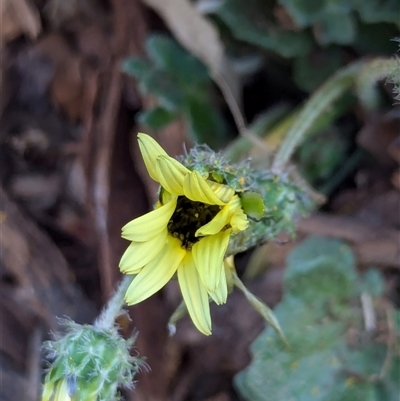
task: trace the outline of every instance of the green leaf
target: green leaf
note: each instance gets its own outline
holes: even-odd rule
[[[288,294],[284,299],[275,309],[275,314],[290,346],[289,350],[283,347],[275,333],[267,329],[252,345],[251,349],[253,353],[262,356],[267,360],[272,357],[270,353],[274,353],[278,350],[282,352],[289,353],[294,360],[297,360],[315,352],[320,352],[337,345],[341,341],[340,337],[346,327],[346,323],[339,320],[337,316],[328,317],[326,306],[321,302],[317,302],[312,305]],[[270,343],[270,347],[265,348],[266,341]]]
[[[377,23],[382,22],[395,23],[400,29],[399,4],[398,0],[356,0],[357,8],[360,15],[361,20],[368,23]]]
[[[151,93],[155,95],[159,98],[161,104],[166,108],[172,110],[183,107],[184,103],[184,97],[180,90],[169,75],[164,71],[156,68],[147,60],[140,58],[129,58],[122,63],[122,70],[138,80],[140,90],[145,93]]]
[[[122,66],[123,71],[136,78],[141,92],[150,93],[156,98],[158,104],[155,109],[142,112],[138,116],[141,122],[154,129],[161,129],[176,118],[183,118],[194,142],[205,143],[214,148],[222,147],[226,141],[226,126],[222,115],[215,105],[215,101],[212,96],[212,82],[204,65],[195,57],[187,52],[171,39],[161,35],[153,35],[148,38],[146,45],[147,52],[151,60],[147,61],[141,58],[130,58],[125,61]]]
[[[393,355],[393,349],[389,352],[386,344],[370,333],[364,332],[362,312],[355,288],[348,288],[350,283],[355,287],[356,276],[352,251],[343,242],[327,238],[311,238],[302,242],[289,256],[284,295],[282,300],[275,310],[276,316],[291,348],[285,348],[279,340],[278,334],[269,327],[251,344],[252,361],[249,366],[235,377],[235,384],[242,398],[249,401],[382,401],[395,401],[399,393],[398,373],[400,365],[398,356]],[[300,291],[293,291],[286,286],[297,280]],[[381,321],[377,324],[385,325],[386,317],[381,315]],[[382,371],[383,375],[377,382],[371,377],[379,377]],[[322,273],[326,275],[325,284],[323,281]],[[346,280],[336,280],[339,275]],[[387,365],[387,356],[392,357]],[[318,281],[315,271],[320,274]],[[330,280],[330,289],[326,284]],[[306,293],[314,296],[303,296]]]
[[[342,381],[342,383],[336,385],[332,392],[324,401],[380,401],[384,399],[378,397],[377,391],[375,386],[371,383],[359,382],[351,378]]]
[[[122,71],[136,78],[141,79],[146,76],[148,72],[152,67],[150,62],[142,58],[138,57],[132,57],[125,60],[124,61],[121,66]]]
[[[140,78],[140,87],[142,91],[154,94],[158,99],[161,106],[170,110],[176,110],[185,106],[185,99],[184,95],[180,89],[169,76],[162,71],[152,68]]]
[[[288,104],[278,104],[264,111],[251,122],[248,129],[251,134],[261,138],[265,136],[275,126],[284,119],[289,112],[290,108]],[[227,158],[233,162],[243,159],[253,147],[254,143],[244,136],[239,136],[225,148],[224,153]]]
[[[300,171],[303,173],[308,182],[314,185],[332,175],[333,172],[338,169],[345,159],[347,150],[350,146],[348,137],[342,135],[338,128],[333,127],[317,136],[310,137],[301,145],[296,153],[296,161],[298,162]]]
[[[161,107],[156,107],[150,110],[141,112],[137,118],[140,123],[146,125],[154,130],[158,130],[163,128],[177,118],[177,114],[166,109]]]
[[[263,217],[265,208],[264,203],[260,194],[255,192],[250,192],[246,191],[240,195],[241,204],[244,211],[249,217],[254,219],[258,221]]]
[[[280,353],[275,355],[268,360],[257,360],[248,368],[236,377],[235,383],[242,395],[249,401],[281,401],[285,400],[302,401],[325,401],[327,394],[335,383],[335,375],[338,370],[337,364],[331,362],[336,360],[335,353],[331,350],[326,350],[309,355],[304,358],[297,360],[289,354]]]
[[[389,369],[385,376],[385,380],[377,383],[377,391],[379,395],[378,400],[398,401],[398,397],[400,393],[400,384],[399,380],[400,368],[400,357],[397,353],[392,359]],[[398,345],[397,348],[398,351]]]
[[[367,343],[362,348],[356,349],[348,349],[346,348],[342,350],[341,357],[342,362],[351,373],[358,377],[366,379],[373,375],[379,375],[382,365],[378,361],[384,362],[387,352],[386,344],[382,343]]]
[[[146,48],[150,57],[154,62],[157,68],[168,72],[177,84],[187,86],[200,85],[206,83],[210,83],[210,79],[206,67],[195,57],[181,48],[175,41],[163,35],[155,35],[150,36],[146,43]]]
[[[267,17],[273,15],[268,3],[261,0],[248,0],[245,2],[241,0],[228,0],[218,9],[217,14],[227,26],[231,29],[232,35],[239,39],[267,50],[271,50],[284,57],[290,58],[307,53],[312,49],[312,41],[307,32],[302,31],[296,32],[282,29]]]
[[[358,34],[354,41],[353,46],[358,52],[370,54],[391,56],[396,53],[398,48],[396,44],[392,39],[399,35],[399,30],[397,26],[388,23],[364,24],[359,24]]]
[[[299,27],[305,27],[310,26],[319,19],[319,17],[323,14],[324,8],[324,1],[320,0],[278,0],[279,4],[283,5],[288,13],[291,15],[295,22]]]
[[[324,13],[315,26],[314,33],[317,40],[321,45],[336,44],[348,45],[354,41],[357,31],[357,23],[353,14],[349,12],[345,13],[334,13]]]
[[[285,291],[293,295],[308,301],[330,297],[339,298],[347,298],[353,295],[356,276],[354,271],[355,261],[354,255],[349,246],[341,241],[337,240],[320,237],[310,237],[290,253],[287,260],[288,266],[285,273],[284,283]]]
[[[268,50],[272,50],[283,57],[287,58],[291,58],[308,54],[312,50],[313,46],[311,38],[306,31],[296,31],[276,29],[269,33],[269,40],[265,40],[261,46]]]
[[[332,47],[323,51],[318,49],[314,52],[297,58],[294,62],[294,68],[293,77],[295,82],[298,87],[308,92],[310,92],[321,85],[336,71],[343,65],[343,55],[342,50]]]
[[[189,95],[191,96],[186,96],[185,111],[185,116],[186,116],[189,128],[189,132],[193,140],[198,143],[206,143],[213,148],[219,148],[224,144],[226,136],[226,127],[221,115],[213,106],[209,99],[198,96]]]
[[[232,275],[233,280],[234,284],[245,296],[250,303],[254,308],[264,319],[272,328],[279,337],[282,342],[286,347],[288,344],[284,334],[281,328],[280,324],[272,310],[262,301],[249,291],[239,278],[235,270]]]

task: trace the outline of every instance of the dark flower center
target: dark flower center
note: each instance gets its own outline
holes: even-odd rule
[[[217,214],[221,209],[221,207],[217,205],[210,205],[199,202],[192,201],[184,196],[179,196],[177,202],[177,206],[167,226],[169,232],[172,236],[181,240],[183,248],[190,250],[192,247],[200,238],[195,236],[196,231],[201,227],[210,222]]]

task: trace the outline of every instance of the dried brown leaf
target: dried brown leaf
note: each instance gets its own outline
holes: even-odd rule
[[[30,0],[0,0],[0,41],[2,45],[14,39],[23,34],[27,35],[31,39],[35,39],[42,30],[39,12],[35,7]]]
[[[222,92],[239,129],[243,130],[245,126],[241,108],[241,88],[238,78],[227,60],[223,44],[215,27],[197,11],[195,7],[187,0],[143,0],[143,2],[151,7],[158,12],[175,36],[178,41],[188,50],[199,58],[209,69],[210,74],[217,84]]]

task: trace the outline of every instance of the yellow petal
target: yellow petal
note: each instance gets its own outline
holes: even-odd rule
[[[186,175],[184,179],[183,185],[184,193],[186,197],[193,201],[201,202],[212,205],[225,205],[226,203],[219,199],[217,195],[215,194],[205,180],[197,171],[193,171]]]
[[[208,296],[207,291],[200,279],[194,262],[192,252],[188,252],[180,265],[178,269],[178,279],[182,294],[190,316],[193,322],[199,331],[206,335],[211,335],[211,320]]]
[[[195,234],[196,237],[201,236],[214,235],[221,231],[223,227],[225,227],[229,222],[231,216],[228,205],[225,205],[211,221],[198,229]]]
[[[215,235],[204,237],[194,244],[192,250],[196,266],[203,284],[204,284],[209,292],[214,292],[218,286],[221,274],[221,268],[223,260],[229,241],[231,230],[226,230]]]
[[[160,200],[160,204],[163,205],[169,202],[173,199],[176,199],[176,196],[170,193],[163,188],[160,188],[160,194],[159,196]]]
[[[164,149],[150,136],[146,134],[140,133],[138,135],[138,141],[140,150],[147,170],[149,174],[152,179],[158,182],[158,178],[156,170],[156,160],[159,155],[168,156]]]
[[[43,389],[41,401],[71,401],[71,397],[68,393],[68,386],[67,379],[61,379],[55,382],[46,382]]]
[[[244,212],[241,205],[241,201],[239,196],[235,195],[230,201],[228,205],[230,212],[230,224],[234,233],[245,230],[249,224],[247,216]]]
[[[142,269],[130,285],[126,293],[125,300],[128,305],[136,304],[148,298],[158,291],[171,279],[185,255],[186,251],[181,248],[181,241],[168,235],[167,242],[157,257],[146,265]]]
[[[236,210],[235,211],[230,222],[233,232],[236,233],[244,230],[248,227],[249,223],[247,216],[243,211],[241,208]]]
[[[177,200],[175,196],[170,202],[148,213],[133,220],[125,225],[122,229],[122,237],[129,240],[137,242],[143,242],[148,241],[160,234],[162,230],[166,228],[169,221],[176,207]]]
[[[224,304],[226,303],[228,292],[226,275],[224,267],[222,263],[221,270],[221,274],[218,286],[214,292],[209,292],[210,297],[214,300],[215,303],[219,305]]]
[[[228,204],[224,206],[218,214],[208,223],[197,230],[195,234],[196,236],[200,236],[213,235],[221,231],[225,226],[229,224],[234,226],[234,232],[238,232],[244,230],[248,225],[247,216],[243,212],[241,208],[240,198],[235,194],[231,199]]]
[[[158,156],[156,164],[156,169],[158,180],[162,187],[166,189],[171,194],[179,196],[184,194],[183,187],[183,182],[186,175],[190,173],[188,169],[176,160],[170,157],[166,156]]]
[[[231,292],[233,288],[234,284],[234,274],[236,274],[236,269],[235,267],[234,256],[232,255],[224,259],[224,269],[226,277],[228,292]]]
[[[123,255],[120,261],[119,266],[121,272],[125,274],[138,274],[142,267],[158,256],[159,253],[162,249],[164,247],[168,232],[167,229],[163,229],[157,236],[152,239],[148,241],[142,242],[132,242],[127,249]]]
[[[212,181],[208,180],[206,181],[212,190],[218,197],[220,199],[226,203],[230,201],[234,195],[236,193],[235,192],[232,188],[227,185],[222,184]]]

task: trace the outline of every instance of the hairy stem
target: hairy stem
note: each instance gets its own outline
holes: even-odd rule
[[[289,347],[289,345],[287,341],[276,317],[272,310],[268,306],[249,291],[240,279],[234,269],[232,269],[232,275],[233,283],[245,296],[250,303],[255,309],[264,318],[266,322],[270,324],[277,333],[286,346]]]
[[[285,138],[274,159],[271,169],[277,173],[281,173],[289,161],[294,152],[304,139],[305,136],[313,126],[316,120],[342,95],[354,84],[356,75],[364,64],[363,62],[355,62],[347,66],[340,70],[335,74],[312,95],[300,112],[296,120],[289,130]]]
[[[124,296],[129,286],[132,281],[133,277],[132,275],[125,275],[119,284],[114,294],[110,299],[98,318],[96,320],[94,324],[96,327],[103,328],[110,328],[114,326],[115,320],[121,313],[122,308],[124,304]]]
[[[376,85],[378,81],[390,77],[394,78],[396,82],[392,82],[399,85],[400,83],[396,81],[399,80],[400,63],[397,58],[393,58],[389,59],[385,58],[376,58],[365,64],[361,70],[357,78],[356,85],[357,93],[360,100],[364,107],[369,110],[375,109],[379,106],[380,98]],[[394,73],[398,77],[392,77]]]

